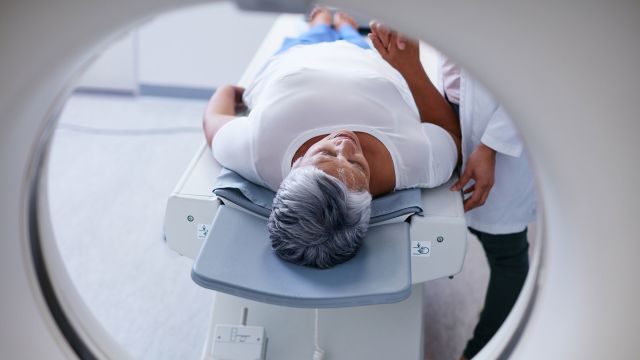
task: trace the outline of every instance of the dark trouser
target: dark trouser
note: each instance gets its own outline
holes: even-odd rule
[[[469,360],[480,351],[497,331],[511,310],[523,286],[529,267],[528,252],[527,229],[518,233],[499,235],[494,235],[482,232],[469,228],[472,233],[477,236],[485,251],[490,268],[490,277],[484,305],[479,321],[475,328],[472,339],[468,342],[463,354]]]

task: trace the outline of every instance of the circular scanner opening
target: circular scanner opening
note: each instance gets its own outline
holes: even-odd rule
[[[237,83],[252,66],[252,59],[279,18],[279,14],[251,13],[238,10],[229,2],[164,13],[124,35],[103,51],[81,77],[58,119],[49,150],[46,171],[47,179],[39,193],[47,195],[48,211],[53,232],[42,234],[42,241],[57,245],[45,248],[45,257],[59,257],[64,267],[48,269],[55,286],[56,277],[67,275],[80,298],[100,325],[127,354],[136,359],[200,359],[212,326],[210,314],[215,303],[215,294],[194,284],[189,277],[193,260],[178,253],[168,245],[165,237],[166,221],[190,221],[186,219],[165,219],[168,199],[181,180],[182,175],[204,140],[201,128],[202,115],[208,99],[215,88],[228,83]],[[426,359],[447,359],[459,357],[472,334],[482,308],[489,276],[489,268],[481,243],[470,233],[463,271],[452,279],[445,278],[424,283],[424,353]],[[439,56],[437,50],[422,42],[421,59],[431,80],[438,83]],[[540,238],[537,224],[529,224],[530,260],[537,266],[540,253]],[[306,28],[300,15],[298,22],[287,31],[301,32]],[[537,274],[537,268],[531,268],[529,278]],[[511,321],[514,330],[520,319]],[[525,293],[533,292],[531,284]]]

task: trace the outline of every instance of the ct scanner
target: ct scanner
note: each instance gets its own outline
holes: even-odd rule
[[[491,88],[511,112],[528,146],[540,193],[542,244],[520,298],[505,324],[477,358],[590,359],[639,357],[640,301],[638,225],[636,186],[640,184],[637,105],[640,101],[640,43],[640,3],[634,0],[592,1],[570,0],[545,3],[533,1],[511,2],[498,0],[442,2],[427,0],[368,1],[340,0],[331,5],[366,13],[443,49]],[[198,1],[153,0],[94,2],[76,0],[14,1],[0,3],[0,177],[1,218],[0,275],[2,290],[0,305],[0,359],[128,358],[86,309],[66,275],[51,234],[46,197],[42,195],[48,141],[57,116],[77,76],[91,59],[110,39],[152,15]],[[240,6],[285,11],[305,11],[308,0],[239,0]]]

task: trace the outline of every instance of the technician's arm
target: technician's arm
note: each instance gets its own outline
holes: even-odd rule
[[[371,26],[372,32],[369,36],[374,46],[385,60],[403,76],[410,88],[420,114],[421,121],[436,124],[450,133],[456,145],[460,161],[461,157],[460,145],[461,141],[461,133],[459,121],[451,108],[429,79],[419,59],[419,45],[417,41],[404,38],[378,23],[372,21]]]
[[[521,157],[523,150],[523,145],[511,120],[502,106],[500,105],[492,115],[484,131],[480,143],[469,156],[464,171],[458,181],[452,187],[452,191],[459,191],[463,189],[465,194],[470,194],[464,201],[464,210],[469,211],[484,204],[487,199],[494,184],[495,178],[495,174],[496,153],[500,153],[506,155],[516,157]],[[473,181],[472,185],[464,189],[468,185],[472,179]]]
[[[236,113],[239,108],[243,106],[242,97],[245,88],[231,85],[226,85],[217,89],[210,99],[204,114],[203,121],[203,128],[207,144],[211,147],[212,140],[219,129],[229,121],[236,117]]]

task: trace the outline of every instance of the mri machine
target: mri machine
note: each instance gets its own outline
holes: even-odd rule
[[[542,245],[519,300],[503,326],[478,358],[637,358],[640,353],[639,333],[640,274],[637,209],[638,162],[640,125],[636,106],[640,101],[640,44],[640,4],[634,0],[598,2],[571,0],[543,3],[533,1],[511,2],[494,0],[446,2],[428,1],[371,1],[341,0],[334,5],[366,13],[440,47],[487,84],[510,110],[527,144],[535,172],[543,215],[541,220]],[[0,357],[10,359],[127,358],[87,310],[65,274],[51,234],[43,182],[48,141],[57,116],[79,73],[111,39],[154,14],[197,1],[153,0],[98,2],[59,0],[55,1],[10,1],[0,4],[0,126],[0,194],[2,199],[0,257],[1,300]],[[247,8],[262,7],[285,11],[305,11],[306,1],[238,1]]]

